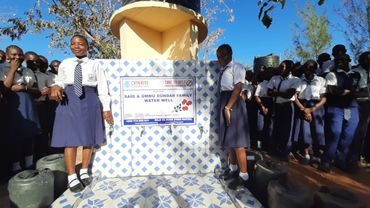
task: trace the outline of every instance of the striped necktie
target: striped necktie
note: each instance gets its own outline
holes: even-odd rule
[[[83,93],[82,82],[82,70],[81,63],[83,62],[82,60],[78,60],[78,63],[75,68],[74,75],[74,93],[75,93],[77,97],[81,97]]]

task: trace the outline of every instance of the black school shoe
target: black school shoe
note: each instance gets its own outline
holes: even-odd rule
[[[87,173],[83,173],[83,174],[80,175],[80,179],[83,184],[85,187],[91,184],[92,180],[92,176],[91,178]],[[81,179],[81,176],[83,175],[87,175],[89,177],[87,178]]]
[[[77,185],[71,187],[69,184],[69,190],[74,193],[80,192],[84,190],[84,185],[80,182],[77,183],[79,184],[75,184]],[[77,178],[71,181],[72,182],[76,180],[78,180]]]
[[[236,171],[232,171],[229,169],[227,169],[224,173],[220,175],[220,178],[226,181],[227,180],[234,179],[232,178],[237,178],[239,176],[239,172],[238,170]]]
[[[238,187],[242,186],[248,188],[248,186],[249,180],[243,180],[240,176],[236,178],[235,178],[228,184],[228,188],[232,190],[236,190]]]

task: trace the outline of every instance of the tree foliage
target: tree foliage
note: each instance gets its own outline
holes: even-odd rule
[[[107,58],[120,58],[120,48],[119,39],[113,36],[110,30],[109,23],[110,18],[114,11],[122,6],[125,0],[106,0],[102,1],[98,0],[35,0],[34,6],[27,11],[24,18],[14,17],[7,18],[6,24],[2,23],[0,27],[0,34],[8,36],[12,39],[20,39],[25,33],[38,33],[46,31],[50,34],[46,37],[51,41],[49,45],[52,48],[62,49],[64,53],[69,43],[69,37],[76,33],[85,35],[90,40],[90,50],[89,52],[92,57]],[[233,19],[232,11],[223,0],[202,0],[203,16],[204,14],[209,24],[213,24],[216,19],[216,14],[225,13],[231,23]],[[202,45],[203,50],[207,53],[216,42],[218,38],[223,32],[222,28],[216,28],[214,31],[210,31],[209,35]]]
[[[347,0],[343,2],[344,5],[343,9],[337,10],[337,12],[341,18],[342,18],[346,25],[346,27],[342,26],[338,28],[344,33],[344,35],[354,59],[356,60],[363,51],[369,50],[370,46],[370,0]]]
[[[118,39],[112,36],[109,26],[109,21],[110,17],[116,8],[121,5],[121,1],[117,0],[107,0],[103,1],[95,0],[35,0],[34,7],[25,12],[25,18],[12,18],[8,20],[8,25],[0,29],[1,33],[9,36],[13,39],[19,39],[26,33],[39,33],[45,31],[49,32],[48,38],[51,40],[49,47],[63,49],[68,48],[69,39],[72,35],[77,33],[82,34],[90,40],[90,53],[93,57],[98,56],[102,58],[110,58],[119,57],[119,44]]]
[[[69,37],[77,32],[84,35],[91,41],[90,53],[92,57],[107,58],[118,58],[120,54],[118,38],[114,37],[111,32],[109,26],[109,20],[114,11],[122,6],[125,0],[106,0],[102,1],[98,0],[34,0],[34,6],[25,12],[25,18],[15,17],[2,17],[2,19],[6,19],[5,24],[2,20],[0,27],[0,35],[9,37],[12,39],[20,39],[25,33],[38,33],[47,31],[50,42],[49,47],[65,50],[69,43]],[[216,14],[225,13],[231,23],[234,20],[233,9],[229,7],[225,0],[201,0],[203,14],[206,18],[209,25],[213,24],[217,16]],[[268,14],[275,8],[275,4],[281,4],[283,9],[286,0],[257,0],[260,7],[260,18],[264,13],[262,21],[267,27],[272,23],[272,19]],[[222,28],[216,28],[210,32],[206,40],[202,43],[201,48],[206,59],[207,53],[213,53],[212,48],[224,31]],[[320,0],[321,3],[325,1]]]
[[[283,9],[286,3],[286,0],[258,0],[258,6],[260,7],[260,11],[259,12],[258,17],[266,28],[269,28],[272,23],[273,19],[269,14],[269,12],[273,11],[278,3],[279,4],[280,4],[282,9]],[[325,0],[318,0],[318,5],[320,5],[324,4]],[[263,17],[262,15],[263,13]],[[262,20],[261,18],[262,16]]]
[[[296,23],[294,25],[295,34],[293,36],[293,41],[296,49],[295,50],[296,55],[303,60],[311,59],[315,60],[319,54],[325,52],[327,48],[331,45],[331,36],[328,31],[328,21],[325,15],[319,16],[316,12],[315,6],[308,2],[303,10],[298,9],[298,16],[302,19],[303,23],[302,26]]]

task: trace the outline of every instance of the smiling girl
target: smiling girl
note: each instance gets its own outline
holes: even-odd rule
[[[51,97],[60,102],[57,108],[51,146],[56,147],[65,147],[64,153],[68,177],[69,187],[72,192],[78,192],[82,190],[91,183],[92,179],[88,172],[88,167],[94,145],[103,143],[105,136],[103,124],[103,117],[109,124],[113,125],[113,120],[110,108],[110,98],[107,81],[105,76],[104,71],[96,61],[88,58],[87,53],[89,48],[87,39],[83,36],[79,35],[74,35],[71,39],[70,48],[75,57],[66,59],[60,64],[57,77],[56,76],[55,84],[52,88]],[[78,180],[75,170],[77,147],[83,146],[82,160],[82,164]]]

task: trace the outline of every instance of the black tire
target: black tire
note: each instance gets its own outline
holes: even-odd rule
[[[320,190],[315,193],[314,198],[314,208],[366,208],[366,206],[364,202],[360,200],[358,196],[352,192],[349,191],[345,189],[339,188],[327,187],[325,186],[320,188]]]
[[[254,173],[253,173],[251,190],[250,190],[254,195],[263,205],[267,205],[267,188],[270,181],[275,180],[286,180],[287,176],[287,172],[288,168],[287,165],[270,161],[265,161],[261,160],[256,163]]]
[[[268,207],[273,208],[297,208],[295,207],[304,208],[310,208],[314,205],[313,196],[313,192],[307,187],[300,183],[289,180],[274,180],[270,181],[267,189],[268,193]]]

